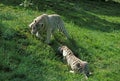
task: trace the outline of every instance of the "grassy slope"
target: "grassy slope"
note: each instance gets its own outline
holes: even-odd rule
[[[59,41],[63,44],[65,44],[71,48],[76,54],[79,57],[83,60],[89,61],[90,65],[90,70],[91,70],[93,74],[89,79],[88,81],[119,81],[120,77],[119,78],[120,70],[120,40],[120,11],[119,9],[120,5],[118,4],[100,3],[95,2],[91,2],[87,1],[89,2],[82,2],[74,4],[75,3],[65,3],[61,5],[57,5],[60,7],[53,7],[45,11],[41,12],[31,10],[23,9],[18,7],[8,6],[4,4],[0,3],[0,81],[55,81],[83,81],[84,79],[82,75],[74,74],[69,73],[69,69],[65,63],[64,64],[61,58],[58,54],[56,50],[60,43],[57,41]],[[55,36],[58,39],[52,39],[53,45],[47,45],[43,43],[39,40],[34,37],[32,37],[30,33],[28,28],[28,24],[37,16],[43,13],[45,13],[44,12],[49,14],[54,13],[56,13],[61,15],[65,22],[66,27],[68,30],[73,40],[69,41],[65,39],[59,34]]]

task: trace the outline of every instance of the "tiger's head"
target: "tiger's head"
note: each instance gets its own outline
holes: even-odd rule
[[[36,34],[38,31],[43,29],[45,24],[45,16],[47,15],[44,14],[40,16],[39,16],[34,19],[32,23],[29,24],[29,28],[31,29],[31,34]]]
[[[62,46],[58,48],[59,52],[63,54],[64,58],[65,57],[68,55],[72,54],[72,51],[66,46]]]

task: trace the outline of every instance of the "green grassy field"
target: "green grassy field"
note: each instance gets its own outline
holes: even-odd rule
[[[88,61],[90,66],[90,70],[93,74],[89,77],[88,81],[119,81],[120,79],[120,5],[119,3],[99,2],[86,1],[82,1],[78,3],[74,3],[66,2],[61,4],[55,7],[51,7],[45,10],[39,10],[26,9],[22,7],[16,6],[8,5],[4,3],[0,3],[0,81],[85,81],[83,75],[79,74],[73,74],[69,73],[69,69],[67,65],[63,62],[62,57],[57,51],[57,48],[61,45],[59,44],[67,45],[76,55],[77,56],[83,60]],[[54,36],[56,37],[51,39],[52,43],[52,45],[48,45],[39,40],[31,35],[28,26],[29,22],[30,24],[34,18],[44,13],[50,14],[55,13],[61,15],[61,16],[65,23],[66,28],[68,31],[72,39],[71,41],[66,39],[65,38],[62,34],[58,33]]]

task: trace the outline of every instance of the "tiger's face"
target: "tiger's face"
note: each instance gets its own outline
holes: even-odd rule
[[[67,51],[69,50],[67,46],[62,46],[57,49],[61,52],[59,53],[62,53],[64,57],[68,55],[68,52]]]
[[[41,22],[40,24],[40,20],[38,23],[37,20],[34,20],[30,25],[29,23],[29,27],[31,30],[31,34],[36,34],[42,27],[43,29],[43,23]]]

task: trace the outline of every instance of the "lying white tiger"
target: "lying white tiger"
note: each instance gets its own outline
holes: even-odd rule
[[[58,29],[60,29],[58,30],[65,34],[68,39],[69,37],[69,36],[64,26],[64,22],[63,21],[60,17],[60,16],[56,14],[46,15],[48,14],[43,14],[35,18],[31,24],[29,26],[31,29],[31,33],[33,34],[37,34],[35,35],[41,39],[43,39],[43,34],[47,33],[45,34],[47,34],[46,41],[45,42],[49,44],[50,42],[50,38],[52,34],[52,32],[53,34],[55,30]]]
[[[90,74],[88,70],[88,63],[85,61],[83,61],[76,57],[70,49],[66,46],[62,46],[57,49],[62,53],[64,58],[67,62],[69,66],[70,66],[72,70],[69,72],[76,73],[83,73],[84,74],[86,79],[88,79],[89,74]]]

